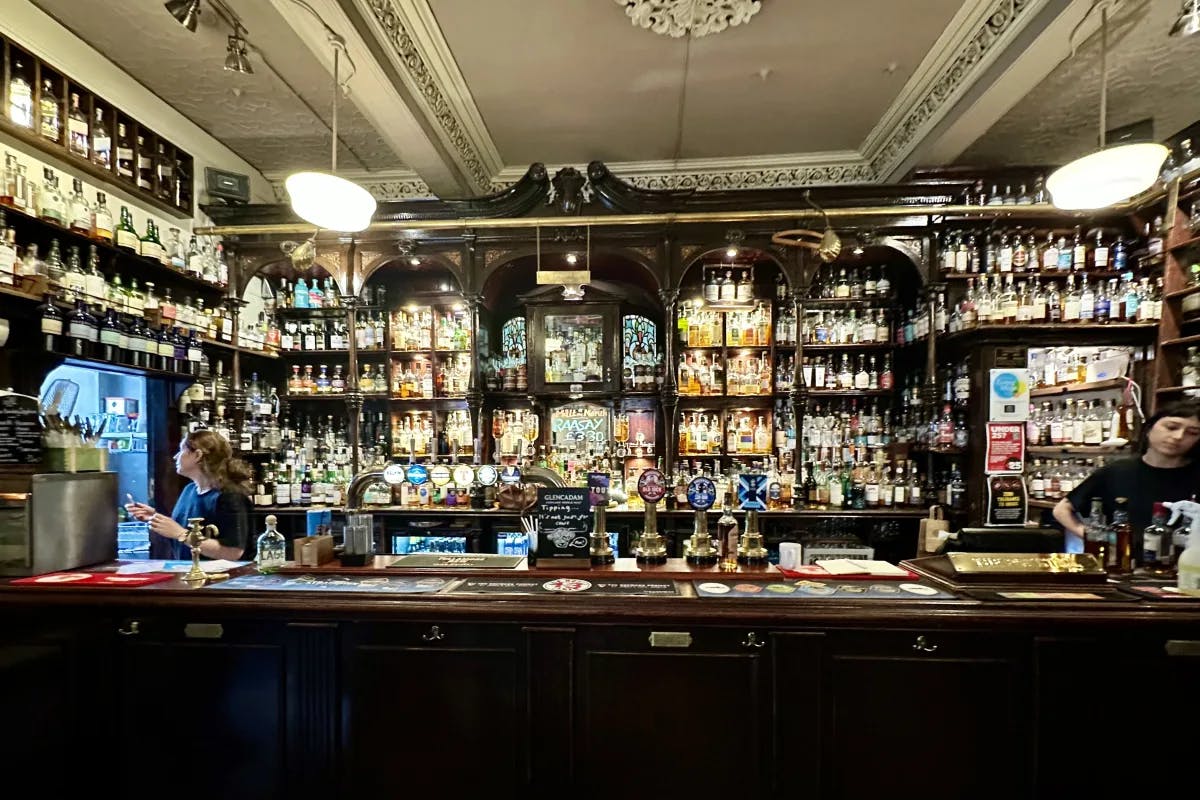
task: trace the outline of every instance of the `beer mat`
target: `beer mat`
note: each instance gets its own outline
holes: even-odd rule
[[[755,582],[731,580],[693,580],[697,596],[704,598],[755,598],[798,599],[829,598],[842,600],[849,599],[927,600],[938,599],[955,599],[954,595],[923,583],[864,583],[860,581],[842,583],[840,576],[838,580],[815,580],[811,578],[796,580],[769,582]]]
[[[1121,584],[1120,589],[1140,597],[1155,600],[1182,601],[1200,601],[1200,597],[1182,594],[1175,585],[1170,583],[1144,584],[1133,583],[1135,584]]]
[[[834,575],[819,565],[813,564],[789,569],[790,568],[777,567],[780,573],[789,578],[800,579],[833,580],[839,581],[846,580],[859,580],[882,581],[903,580],[912,581],[918,578],[917,573],[902,567],[897,567],[897,569],[903,570],[904,574],[887,575],[857,574],[844,574]]]
[[[486,554],[454,554],[421,553],[400,556],[387,567],[418,568],[485,569],[514,569],[521,565],[524,560],[524,556],[510,556]]]
[[[626,581],[611,579],[550,578],[470,579],[462,581],[448,590],[447,594],[485,594],[550,595],[575,594],[640,597],[655,596],[678,596],[678,589],[673,581]]]
[[[161,573],[126,575],[109,572],[58,572],[16,579],[10,582],[15,585],[44,586],[70,586],[134,588],[156,583],[173,580],[176,576],[169,573]]]
[[[204,588],[243,590],[318,591],[408,594],[426,594],[436,592],[444,588],[451,581],[438,577],[402,577],[346,575],[311,575],[251,574],[208,584]]]
[[[1043,602],[1074,601],[1080,602],[1113,601],[1129,602],[1130,598],[1111,588],[1101,587],[1084,589],[1010,589],[1000,590],[975,588],[964,590],[964,594],[974,599],[989,601],[1010,601]]]

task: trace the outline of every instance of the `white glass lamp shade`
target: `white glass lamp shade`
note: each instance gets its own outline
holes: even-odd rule
[[[1066,210],[1085,210],[1103,208],[1128,199],[1151,187],[1157,179],[1168,151],[1164,146],[1154,143],[1138,143],[1107,148],[1068,163],[1049,176],[1046,185],[1054,206]]]
[[[376,201],[364,188],[348,180],[324,172],[301,172],[290,175],[285,182],[293,211],[303,219],[323,229],[342,232],[356,232],[367,228],[376,209]]]

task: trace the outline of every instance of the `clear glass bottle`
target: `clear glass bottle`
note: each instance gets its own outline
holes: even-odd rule
[[[42,84],[42,88],[39,100],[40,123],[39,131],[42,136],[50,141],[57,142],[61,140],[62,127],[61,112],[58,98],[55,94],[53,84],[49,78],[44,78]]]
[[[14,57],[9,85],[9,118],[14,124],[32,130],[34,126],[34,115],[32,87],[27,77],[24,65],[20,57]]]
[[[277,530],[277,519],[275,515],[268,515],[265,519],[265,530],[257,539],[256,546],[255,565],[257,570],[264,574],[274,572],[286,565],[286,538]]]
[[[90,155],[92,161],[105,169],[111,169],[112,147],[111,134],[104,120],[104,110],[96,107],[94,121],[91,127],[90,138]]]
[[[117,126],[117,171],[118,177],[130,182],[134,182],[134,151],[124,122],[119,122]]]
[[[67,204],[59,189],[58,180],[52,169],[47,167],[43,171],[43,185],[39,195],[39,203],[38,216],[42,219],[66,227],[67,223]]]
[[[72,191],[68,204],[68,217],[70,229],[85,236],[91,236],[93,228],[93,220],[92,209],[83,193],[83,185],[81,179],[75,178],[72,182]]]

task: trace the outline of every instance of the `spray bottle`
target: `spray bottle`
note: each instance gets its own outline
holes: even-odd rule
[[[1171,524],[1182,515],[1191,521],[1187,545],[1179,557],[1177,564],[1177,587],[1181,593],[1191,596],[1200,597],[1200,503],[1189,501],[1178,501],[1163,504],[1172,510]]]

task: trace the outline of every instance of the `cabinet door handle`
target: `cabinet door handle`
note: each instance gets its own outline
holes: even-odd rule
[[[119,627],[117,631],[120,636],[135,636],[140,634],[140,623],[135,620],[128,622],[124,627]]]
[[[440,627],[434,624],[429,630],[429,631],[422,635],[422,639],[427,642],[442,641],[446,636],[440,631]]]
[[[749,632],[745,640],[741,642],[741,646],[748,649],[760,649],[765,646],[765,642],[758,640],[757,634],[753,632]]]
[[[915,642],[912,646],[913,651],[928,653],[932,653],[938,650],[938,645],[929,643],[925,635],[918,635]]]

